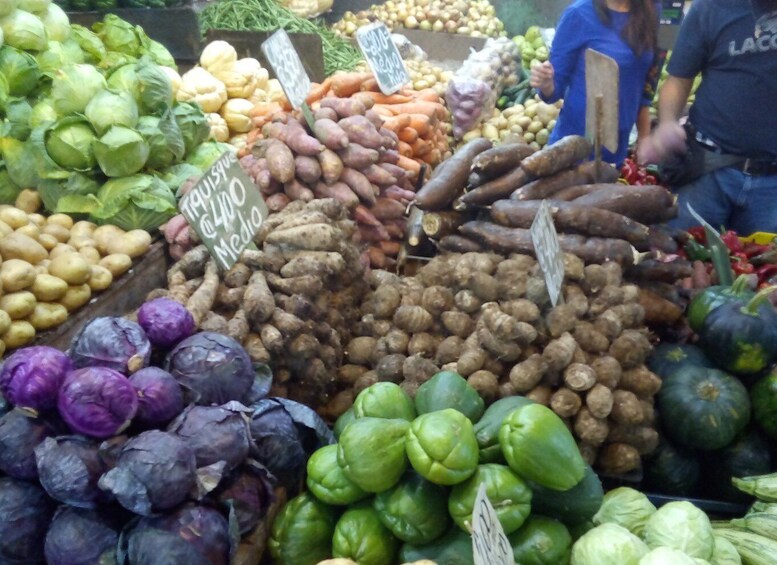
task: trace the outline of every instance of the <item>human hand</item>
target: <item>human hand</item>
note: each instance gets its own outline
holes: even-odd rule
[[[686,133],[683,127],[676,122],[663,122],[646,138],[639,143],[637,149],[637,157],[640,164],[662,163],[670,154],[683,154],[686,150]]]
[[[551,63],[547,61],[532,67],[530,73],[530,85],[541,92],[546,98],[553,94],[555,88],[554,79],[554,69]]]

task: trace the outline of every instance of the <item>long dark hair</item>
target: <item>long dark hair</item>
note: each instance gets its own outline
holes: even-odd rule
[[[631,0],[630,17],[622,32],[622,37],[635,53],[642,54],[651,50],[655,50],[657,43],[657,37],[658,19],[653,0]],[[610,16],[606,0],[593,0],[596,12],[601,21],[606,25],[610,25]]]

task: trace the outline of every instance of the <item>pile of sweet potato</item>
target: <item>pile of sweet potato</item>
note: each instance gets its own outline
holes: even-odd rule
[[[660,380],[643,365],[651,349],[644,325],[638,287],[623,283],[621,267],[615,263],[585,266],[582,260],[567,253],[563,303],[552,308],[544,280],[533,257],[517,254],[505,257],[492,253],[449,253],[434,258],[412,277],[401,277],[382,271],[373,271],[369,279],[372,290],[361,305],[362,318],[355,328],[355,336],[345,348],[345,363],[337,373],[338,392],[327,412],[334,416],[346,410],[360,391],[378,381],[398,382],[410,395],[438,370],[453,370],[465,377],[487,402],[520,393],[552,408],[573,431],[587,460],[605,472],[625,473],[640,466],[640,456],[651,452],[659,439],[654,428],[653,397],[660,387]]]

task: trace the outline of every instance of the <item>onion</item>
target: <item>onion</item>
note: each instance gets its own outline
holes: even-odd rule
[[[405,28],[406,27],[410,29],[414,29],[418,27],[418,20],[413,16],[408,16],[404,21]]]
[[[432,26],[432,30],[436,32],[440,32],[444,31],[445,27],[442,21],[438,20],[437,19]]]

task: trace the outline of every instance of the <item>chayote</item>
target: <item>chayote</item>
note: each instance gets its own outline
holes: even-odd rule
[[[358,418],[348,425],[342,433],[338,445],[338,462],[346,477],[364,491],[376,493],[389,489],[397,483],[407,468],[407,458],[405,450],[405,438],[410,425],[406,420],[373,418]]]
[[[411,464],[418,473],[429,481],[441,485],[453,485],[464,481],[474,473],[478,463],[478,447],[471,421],[464,414],[453,409],[446,409],[421,415],[413,421],[407,433],[406,451]]]
[[[454,409],[464,414],[474,423],[480,419],[484,411],[484,402],[476,390],[459,374],[451,371],[441,371],[419,387],[414,398],[416,411],[419,415],[450,408]]]
[[[413,471],[409,471],[398,484],[389,490],[376,495],[373,504],[381,521],[394,535],[402,541],[415,544],[429,543],[441,535],[448,529],[449,519],[446,503],[449,494],[445,488],[428,481]]]
[[[416,417],[416,413],[413,401],[406,392],[395,383],[387,382],[379,382],[363,390],[356,398],[353,405],[353,412],[356,418],[369,417],[392,419],[402,419],[410,422]]]
[[[338,445],[334,444],[322,447],[313,453],[307,464],[307,485],[310,492],[320,500],[330,505],[349,505],[365,498],[370,495],[346,477],[337,460]]]
[[[338,417],[336,421],[333,428],[333,433],[336,439],[340,439],[339,438],[345,428],[352,422],[356,419],[352,407]]]
[[[394,565],[399,547],[399,542],[381,522],[375,509],[369,504],[365,503],[350,509],[344,513],[336,525],[332,541],[334,557],[351,559],[361,565]]]
[[[512,411],[526,405],[534,402],[530,399],[520,396],[512,396],[498,400],[489,406],[479,421],[475,424],[474,428],[480,451],[479,459],[480,463],[505,463],[498,440],[499,431],[504,420]]]
[[[532,493],[526,482],[517,475],[507,466],[495,464],[486,464],[478,466],[475,472],[470,478],[454,487],[448,501],[448,509],[455,523],[463,530],[469,532],[472,524],[471,519],[480,484],[485,484],[486,494],[493,506],[505,533],[509,534],[520,528],[530,513]]]
[[[332,539],[337,521],[337,513],[335,509],[318,500],[308,493],[303,493],[288,502],[281,510],[274,522],[268,543],[274,562],[279,565],[312,565],[330,557],[332,553]]]
[[[523,565],[569,565],[571,557],[572,537],[564,524],[553,519],[538,515],[531,515],[520,529],[508,536],[513,551],[515,563]]]
[[[400,551],[399,562],[405,563],[428,560],[441,565],[474,565],[471,535],[454,526],[442,536],[430,543],[421,545],[411,544],[404,544]]]

